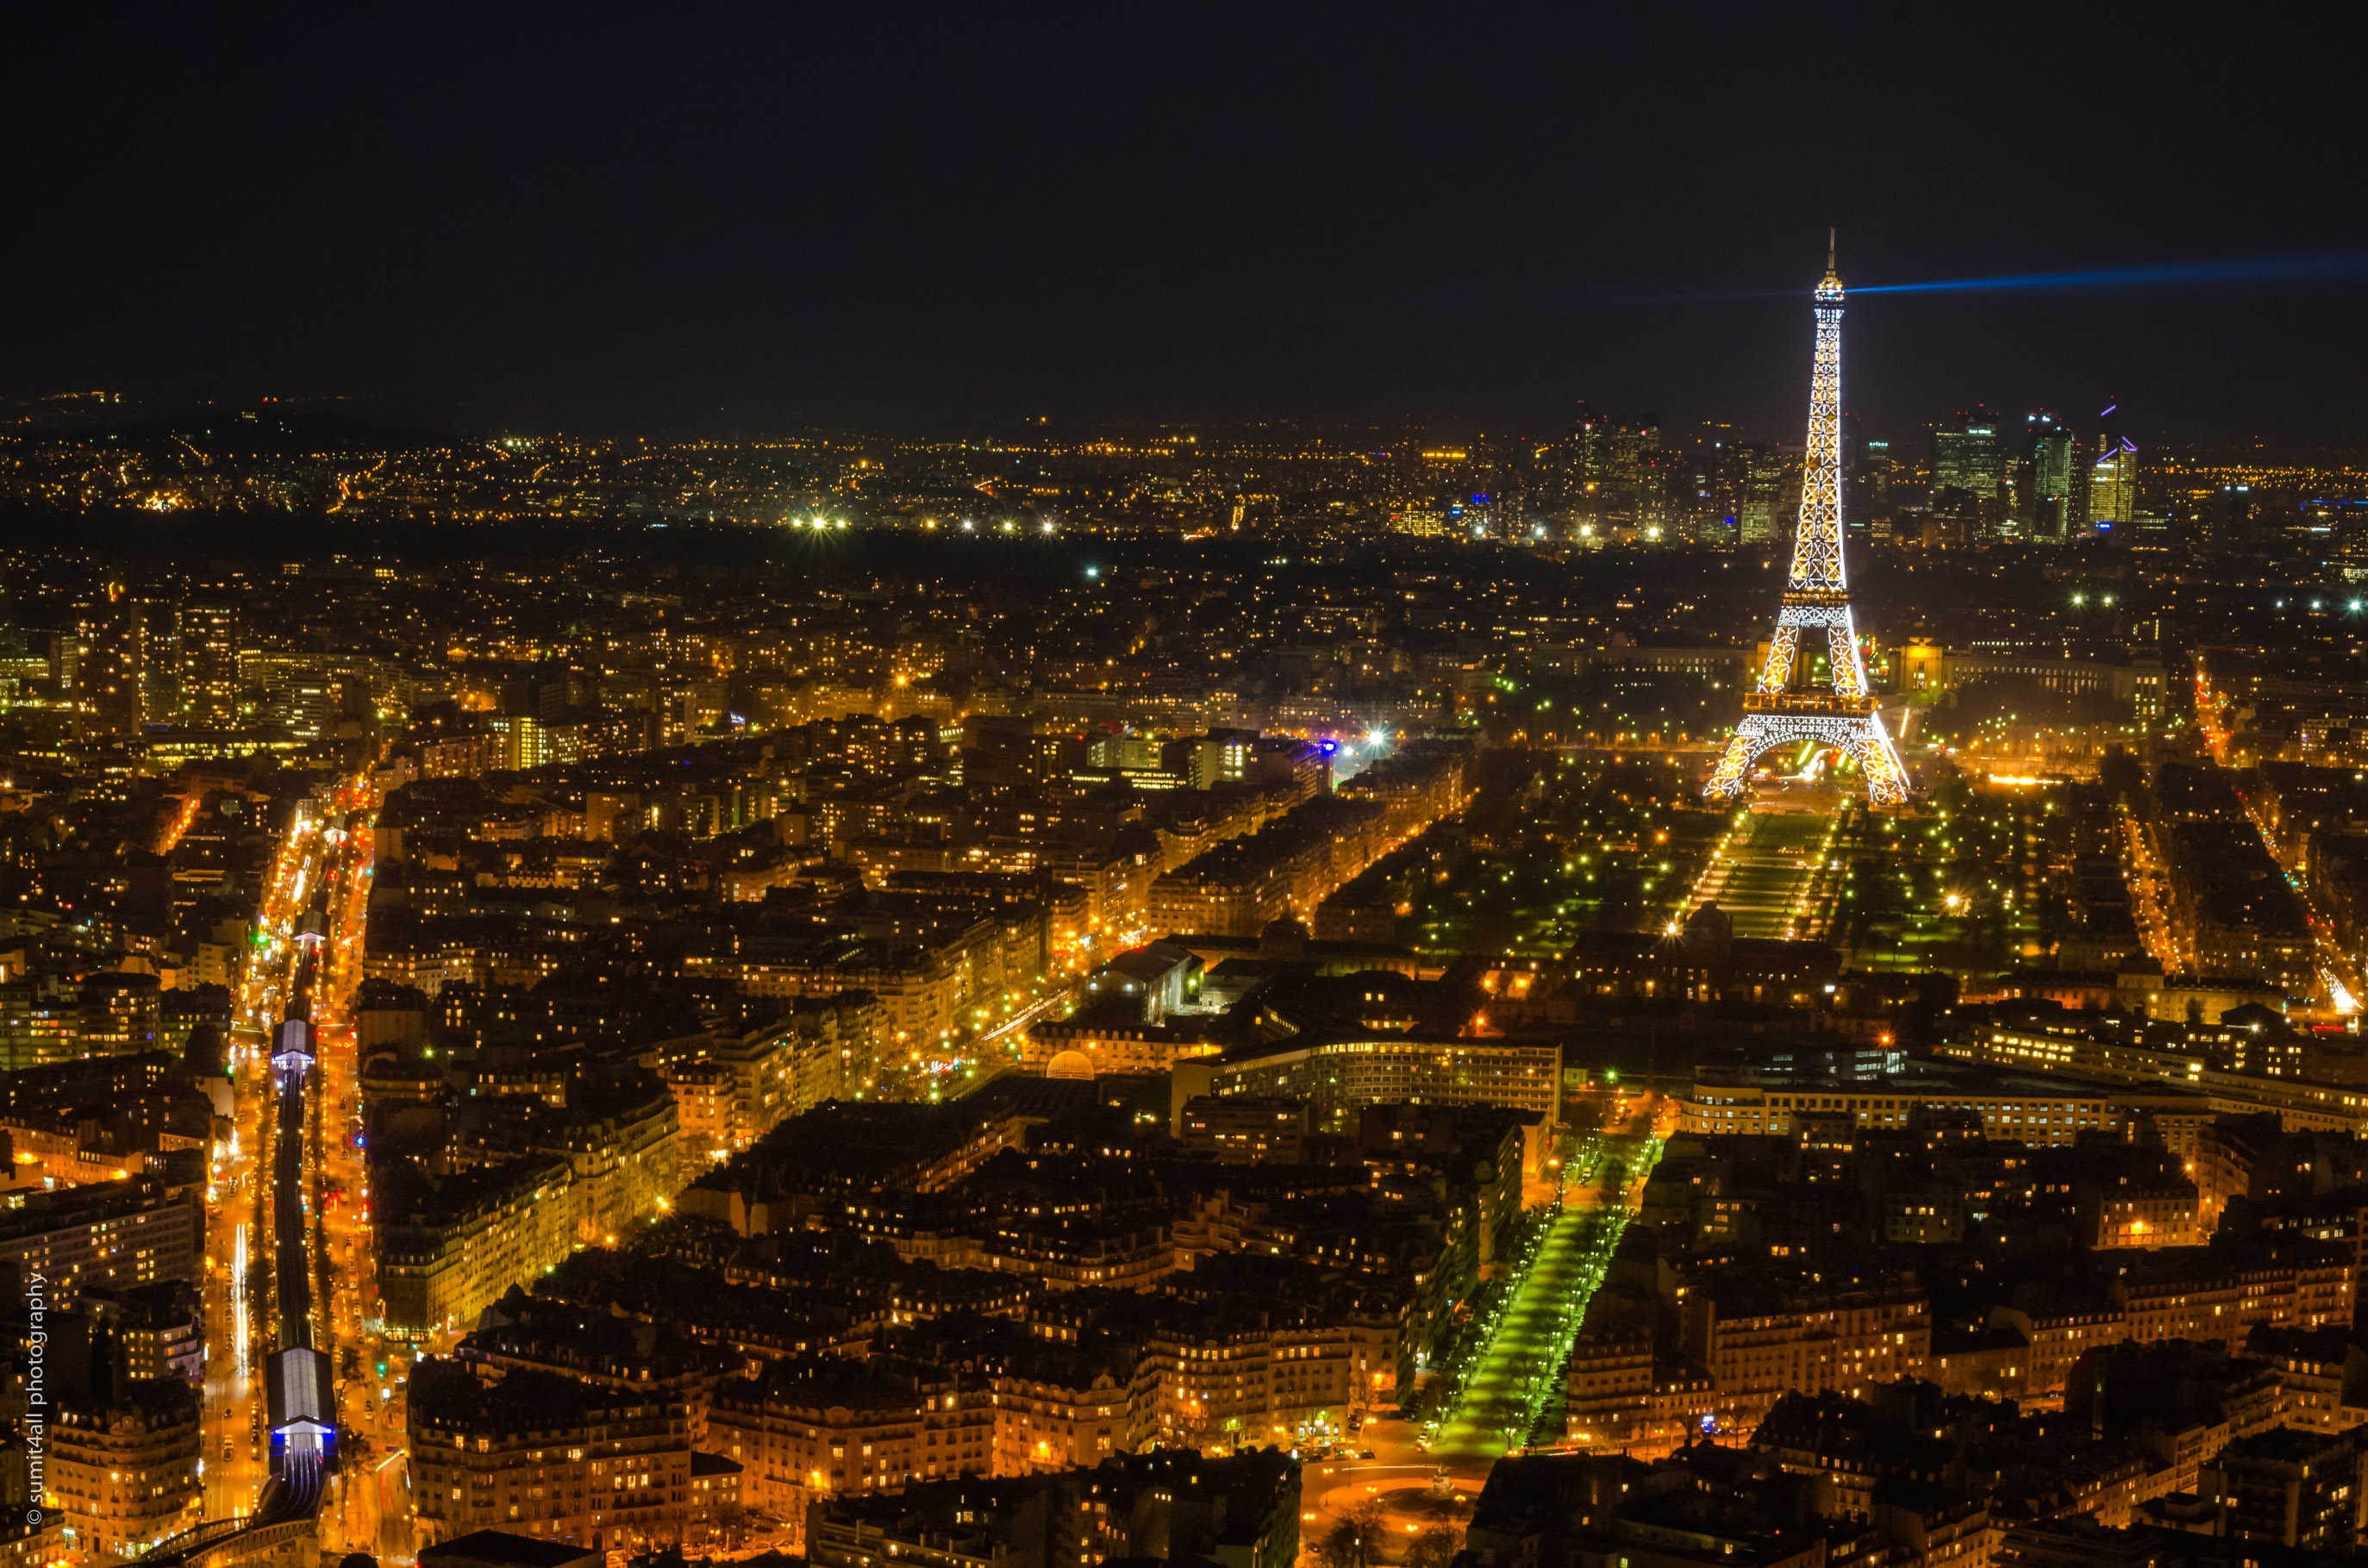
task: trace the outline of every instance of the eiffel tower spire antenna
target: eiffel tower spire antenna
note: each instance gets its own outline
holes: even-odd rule
[[[1833,232],[1829,230],[1828,268],[1815,290],[1816,343],[1801,507],[1788,578],[1768,657],[1727,746],[1704,790],[1709,798],[1721,801],[1740,794],[1753,759],[1771,749],[1806,740],[1848,751],[1858,762],[1873,807],[1901,804],[1908,792],[1905,771],[1871,695],[1857,643],[1843,562],[1839,386],[1840,333],[1844,290],[1836,267]],[[1799,692],[1791,689],[1800,635],[1804,628],[1823,630],[1827,643],[1830,690]]]

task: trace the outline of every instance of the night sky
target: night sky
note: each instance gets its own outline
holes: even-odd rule
[[[12,17],[5,393],[115,388],[152,403],[340,393],[359,412],[454,428],[743,434],[803,424],[943,432],[1138,420],[1421,421],[1474,431],[1551,432],[1576,403],[1795,437],[1805,398],[1808,290],[1835,222],[1852,285],[2368,248],[2356,26],[2346,8],[1909,5],[1247,7],[40,7]],[[1846,403],[1879,435],[1974,403],[2085,415],[2116,396],[2142,437],[2346,443],[2368,434],[2368,276],[2203,287],[1866,297],[1846,325]]]

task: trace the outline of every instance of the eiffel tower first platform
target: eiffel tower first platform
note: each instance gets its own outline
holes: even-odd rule
[[[1872,807],[1903,804],[1908,792],[1906,773],[1869,689],[1856,638],[1844,568],[1841,507],[1839,369],[1843,290],[1829,242],[1828,268],[1815,292],[1816,347],[1801,507],[1788,580],[1766,665],[1743,705],[1745,711],[1704,790],[1709,800],[1729,800],[1742,791],[1753,760],[1770,750],[1805,740],[1844,750],[1857,761]],[[1821,629],[1827,643],[1830,690],[1793,690],[1803,630]]]

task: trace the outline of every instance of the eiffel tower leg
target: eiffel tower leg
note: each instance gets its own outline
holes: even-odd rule
[[[1871,716],[1850,742],[1850,749],[1859,765],[1867,788],[1870,807],[1878,808],[1905,804],[1907,797],[1907,782],[1901,761],[1879,718]]]
[[[1837,622],[1827,627],[1829,665],[1832,675],[1832,687],[1838,695],[1855,698],[1865,695],[1866,686],[1863,666],[1859,656],[1852,628],[1847,622]]]
[[[1771,637],[1769,655],[1756,688],[1762,693],[1782,692],[1789,684],[1795,657],[1799,628],[1794,623],[1780,621]]]
[[[1732,799],[1741,791],[1747,771],[1757,749],[1757,728],[1748,716],[1736,728],[1704,789],[1705,799],[1715,801]]]

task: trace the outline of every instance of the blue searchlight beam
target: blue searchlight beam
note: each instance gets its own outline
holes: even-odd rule
[[[2368,252],[2356,251],[2156,264],[1940,281],[1852,287],[1850,295],[1975,291],[2109,290],[2118,288],[2189,287],[2263,282],[2307,281],[2368,277]]]

